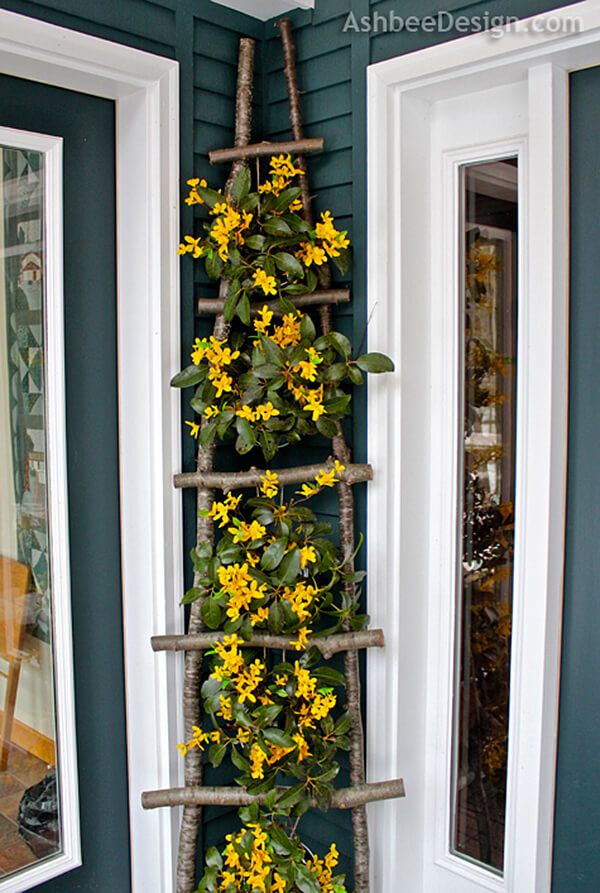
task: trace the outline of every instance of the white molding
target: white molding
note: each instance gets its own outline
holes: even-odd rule
[[[396,888],[398,876],[413,893],[490,889],[510,893],[547,893],[550,887],[562,605],[566,474],[568,314],[567,71],[600,63],[600,0],[587,0],[547,15],[581,16],[582,32],[571,35],[511,33],[498,40],[481,33],[370,66],[368,73],[369,349],[387,352],[396,360],[396,374],[369,382],[368,453],[376,475],[368,494],[368,591],[371,622],[386,629],[386,650],[368,655],[367,771],[371,780],[403,775],[407,789],[406,800],[370,807],[373,887],[377,893]],[[529,264],[521,266],[520,358],[517,510],[513,676],[511,692],[511,742],[505,878],[500,879],[448,854],[446,806],[438,800],[448,776],[448,662],[454,607],[438,616],[440,591],[454,557],[452,537],[440,524],[454,517],[456,483],[431,470],[442,439],[447,448],[445,472],[451,459],[458,412],[448,394],[456,387],[453,357],[456,322],[444,283],[456,288],[455,245],[446,251],[445,274],[430,260],[445,238],[441,218],[452,219],[453,210],[436,205],[432,226],[429,205],[443,178],[430,169],[437,102],[467,96],[474,102],[485,90],[513,90],[521,125],[514,122],[509,144],[520,153],[521,249]],[[452,164],[480,150],[498,158],[503,133],[494,133],[496,106],[479,107],[475,135],[466,135]]]
[[[61,139],[0,126],[0,146],[13,146],[43,154],[43,215],[45,235],[44,298],[44,369],[46,420],[50,591],[51,595],[54,689],[54,710],[56,718],[56,744],[60,805],[61,852],[52,858],[22,869],[18,874],[0,881],[1,893],[17,893],[22,890],[24,881],[33,886],[79,866],[81,861],[73,667],[70,585],[65,388],[64,367],[63,272],[63,143]]]
[[[179,143],[178,64],[174,61],[0,10],[0,63],[2,72],[116,100],[117,123],[119,415],[123,588],[132,868],[132,890],[173,890],[178,817],[176,810],[142,811],[140,797],[144,789],[181,784],[182,773],[174,745],[182,733],[178,698],[171,696],[181,690],[181,660],[153,654],[149,641],[152,634],[182,631],[183,619],[179,605],[183,584],[181,545],[181,496],[171,487],[172,474],[180,468],[180,407],[178,394],[169,388],[169,378],[180,368],[179,349],[180,304],[177,246],[179,219]]]
[[[294,9],[315,9],[315,0],[211,0],[214,2],[258,19],[265,21],[276,16],[285,14]]]

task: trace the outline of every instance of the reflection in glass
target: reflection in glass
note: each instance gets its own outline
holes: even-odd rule
[[[0,710],[0,878],[60,850],[55,764],[55,727],[51,627],[51,593],[49,589],[48,513],[46,491],[45,399],[44,394],[44,174],[42,153],[0,146]]]
[[[517,301],[517,159],[466,165],[462,172],[463,207],[464,341],[462,356],[464,388],[463,421],[459,450],[463,482],[460,514],[456,698],[454,728],[452,851],[499,872],[503,870],[505,829],[512,604],[515,465]]]

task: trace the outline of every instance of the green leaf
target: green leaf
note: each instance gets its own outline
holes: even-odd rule
[[[278,728],[272,727],[274,728],[269,728],[264,731],[264,736],[265,740],[276,747],[287,748],[292,748],[296,746],[293,739]]]
[[[236,204],[244,197],[248,194],[251,183],[251,174],[248,165],[244,165],[235,178],[231,187],[231,196],[236,203]]]
[[[263,226],[265,230],[269,235],[278,236],[288,236],[292,234],[292,231],[286,222],[277,217],[273,217],[266,220]]]
[[[300,564],[301,560],[300,551],[298,548],[294,548],[287,552],[284,557],[279,567],[279,573],[282,583],[291,583],[295,581],[300,571]]]
[[[251,325],[250,302],[247,293],[244,292],[237,306],[237,314],[244,325],[249,326]]]
[[[302,317],[300,330],[302,339],[307,339],[311,341],[314,341],[316,334],[315,326],[311,318],[307,313]]]
[[[181,602],[182,605],[190,604],[197,600],[203,596],[203,591],[199,589],[195,588],[190,588],[185,594]]]
[[[304,789],[304,785],[302,784],[290,788],[283,793],[277,800],[277,805],[278,809],[287,809],[293,806],[299,802],[302,796]]]
[[[349,364],[347,368],[349,377],[353,384],[359,386],[363,384],[363,378],[362,373],[359,368],[355,365]]]
[[[209,749],[209,759],[214,768],[218,767],[222,762],[226,754],[228,746],[226,742],[221,744],[213,744]]]
[[[336,436],[338,432],[335,422],[325,416],[321,416],[316,422],[316,428],[321,434],[330,439]]]
[[[205,376],[205,370],[193,364],[188,366],[183,370],[174,376],[171,381],[171,386],[181,388],[197,385],[202,381]]]
[[[200,445],[204,448],[208,447],[215,437],[217,430],[217,419],[212,419],[209,423],[202,427],[199,438]]]
[[[372,373],[381,373],[394,371],[394,364],[392,360],[384,354],[374,352],[360,355],[356,361],[357,366],[364,371]]]
[[[212,256],[207,256],[205,263],[206,272],[210,279],[215,280],[219,279],[224,267],[224,262],[216,251],[213,251]]]
[[[228,294],[224,306],[224,316],[225,322],[229,323],[233,318],[237,306],[239,295],[239,281],[236,279],[230,283]]]
[[[304,269],[300,262],[291,254],[287,252],[281,252],[274,255],[275,263],[279,269],[297,279],[303,278],[304,274]]]
[[[341,686],[345,686],[346,683],[345,676],[341,673],[329,667],[324,667],[313,670],[313,674],[320,682],[326,686],[332,686],[336,687]]]
[[[196,189],[199,195],[210,209],[214,208],[215,204],[225,201],[223,195],[215,190],[198,185]]]
[[[291,187],[282,192],[277,198],[273,205],[273,209],[278,212],[286,210],[290,207],[289,206],[295,199],[300,197],[302,190],[300,187]]]
[[[315,876],[306,865],[300,864],[295,864],[294,867],[295,879],[296,885],[301,892],[302,893],[321,893],[321,885]]]
[[[206,625],[211,629],[215,629],[220,626],[222,618],[222,607],[212,598],[206,598],[202,604],[201,609],[201,615]]]
[[[269,630],[274,634],[279,634],[282,630],[284,621],[283,619],[282,610],[278,602],[273,602],[269,608]]]
[[[217,432],[219,437],[222,438],[231,423],[235,419],[235,414],[233,410],[227,409],[220,413],[217,419]]]
[[[352,351],[352,345],[348,338],[340,333],[332,332],[328,335],[329,343],[337,349],[345,358],[349,357]]]
[[[238,437],[236,441],[236,451],[241,454],[244,454],[250,451],[256,444],[256,435],[248,420],[239,416],[236,417],[235,426],[238,433]]]
[[[206,864],[207,866],[212,867],[222,868],[223,862],[222,858],[220,853],[216,847],[212,847],[207,850],[205,858]]]
[[[281,562],[288,544],[287,536],[286,538],[278,538],[276,541],[270,544],[264,552],[260,564],[261,568],[268,572],[274,570]]]
[[[264,236],[260,235],[252,235],[245,239],[246,246],[253,250],[262,251],[265,245],[266,240]]]
[[[250,767],[249,763],[237,750],[234,746],[232,746],[230,756],[230,758],[234,766],[240,771],[244,772],[248,772]]]

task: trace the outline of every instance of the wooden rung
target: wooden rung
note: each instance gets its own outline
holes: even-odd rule
[[[374,647],[383,648],[385,644],[383,630],[375,629],[318,637],[308,637],[306,645],[296,650],[306,651],[313,647],[317,648],[326,660],[337,653]],[[165,635],[152,637],[151,644],[154,651],[199,651],[211,649],[215,642],[223,641],[227,634],[223,630],[190,635]],[[293,651],[295,647],[290,641],[296,635],[292,633],[288,636],[256,633],[250,640],[244,641],[242,647],[251,647]]]
[[[323,138],[315,138],[278,142],[263,141],[259,143],[241,147],[236,147],[209,151],[209,159],[212,164],[231,162],[238,160],[268,156],[276,154],[289,154],[302,155],[306,153],[323,151],[324,143]]]
[[[192,487],[211,489],[220,489],[226,493],[233,490],[260,486],[262,478],[266,475],[266,471],[253,468],[247,471],[230,473],[220,472],[200,472],[182,473],[174,475],[174,485],[177,489]],[[329,460],[324,463],[285,469],[270,469],[277,473],[279,485],[284,485],[308,482],[314,482],[317,475],[324,471],[330,471],[334,469],[334,463]],[[346,466],[344,472],[336,473],[338,480],[351,484],[373,480],[373,471],[371,466],[367,464],[351,464]]]
[[[263,803],[267,794],[250,795],[245,790],[233,787],[187,787],[145,792],[142,794],[141,801],[144,809],[153,809],[163,807],[212,805],[229,806],[235,807],[249,805],[254,802]],[[366,784],[336,790],[332,797],[331,808],[350,809],[372,802],[405,797],[405,787],[402,778],[390,781]]]
[[[297,295],[285,295],[286,300],[298,308],[346,303],[350,301],[350,292],[347,288],[337,290],[323,290]],[[219,314],[224,312],[225,300],[215,299],[199,299],[197,306],[199,314]],[[281,307],[279,299],[266,302],[257,302],[251,306],[251,315],[256,316],[265,305],[277,316],[282,316],[285,312]]]

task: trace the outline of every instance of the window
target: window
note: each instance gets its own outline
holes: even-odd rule
[[[550,890],[564,533],[567,379],[567,90],[569,69],[600,63],[600,4],[593,0],[564,10],[582,17],[580,34],[513,32],[496,41],[481,33],[370,66],[369,80],[369,347],[392,355],[397,370],[392,379],[369,385],[369,455],[376,474],[369,490],[369,612],[373,623],[386,631],[386,649],[368,656],[368,780],[403,776],[407,799],[371,808],[374,890],[393,889],[400,871],[406,887],[417,893]],[[478,252],[489,278],[475,318],[466,321],[472,299],[464,297]],[[469,336],[477,325],[491,366],[476,396]],[[482,694],[482,674],[492,672],[484,649],[495,649],[494,680]],[[487,541],[486,561],[475,538],[476,521]],[[487,715],[476,721],[470,712],[478,702]]]

